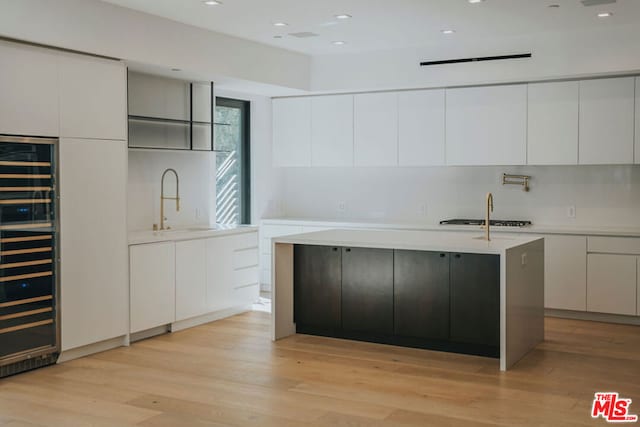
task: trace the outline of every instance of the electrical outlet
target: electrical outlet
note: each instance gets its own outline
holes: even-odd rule
[[[201,213],[200,208],[195,208],[195,218],[198,219],[201,217]]]
[[[521,256],[521,265],[524,266],[527,264],[527,253],[523,253]]]
[[[339,211],[344,213],[347,209],[347,203],[345,201],[342,201],[338,202],[338,209]]]
[[[419,212],[420,216],[425,217],[427,217],[427,212],[428,212],[427,208],[427,204],[426,203],[422,203],[419,208]]]
[[[567,209],[567,217],[571,218],[575,218],[576,216],[576,207],[574,206],[569,206]]]

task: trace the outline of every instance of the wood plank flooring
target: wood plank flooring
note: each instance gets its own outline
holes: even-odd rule
[[[548,318],[546,322],[546,341],[508,372],[500,374],[497,360],[317,337],[298,335],[273,343],[269,339],[269,314],[252,312],[184,331],[139,342],[128,348],[122,348],[0,380],[0,426],[320,426],[562,426],[607,425],[603,419],[592,420],[589,413],[595,391],[618,391],[623,397],[635,399],[630,412],[640,414],[640,327]]]

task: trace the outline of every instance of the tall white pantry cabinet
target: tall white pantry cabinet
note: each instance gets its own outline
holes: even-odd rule
[[[0,133],[17,135],[58,137],[60,240],[60,271],[61,351],[65,352],[107,340],[120,339],[123,343],[128,330],[128,270],[126,210],[127,143],[126,118],[126,67],[121,62],[24,45],[0,40],[0,55],[3,65],[0,69],[0,91],[3,95],[0,111]]]

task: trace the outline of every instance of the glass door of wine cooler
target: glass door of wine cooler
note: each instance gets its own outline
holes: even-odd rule
[[[57,233],[56,164],[57,140],[48,138],[32,138],[4,136],[0,135],[0,376],[6,375],[54,362],[59,349],[56,266]]]

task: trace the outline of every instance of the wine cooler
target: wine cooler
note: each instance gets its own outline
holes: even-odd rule
[[[57,233],[56,166],[57,139],[29,137],[0,136],[0,378],[56,362],[59,351],[59,340],[57,268]]]

